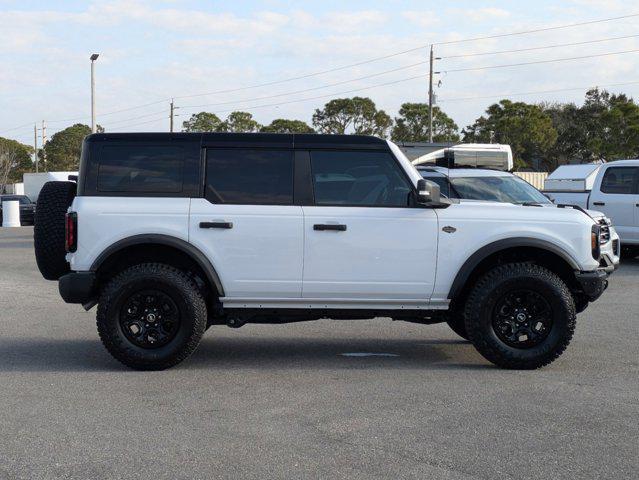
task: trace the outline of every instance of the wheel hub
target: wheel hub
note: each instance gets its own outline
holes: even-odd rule
[[[541,343],[549,335],[552,325],[552,311],[549,302],[539,294],[531,290],[517,290],[506,293],[496,303],[493,312],[493,329],[500,340],[513,348],[531,348]]]
[[[125,300],[120,313],[120,325],[127,339],[137,346],[144,348],[158,348],[170,342],[179,330],[180,318],[179,310],[176,304],[168,294],[159,290],[146,290],[131,295]]]

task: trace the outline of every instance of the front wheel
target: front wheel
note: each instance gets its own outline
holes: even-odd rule
[[[97,327],[102,342],[113,357],[129,367],[140,370],[159,370],[171,367],[186,359],[197,347],[207,325],[207,312],[205,300],[196,285],[187,274],[171,266],[160,264],[139,264],[126,269],[110,281],[101,292],[97,315]]]
[[[500,367],[512,369],[536,369],[551,363],[560,356],[567,347],[574,333],[576,318],[574,300],[565,283],[554,273],[537,265],[526,263],[517,263],[498,266],[481,277],[470,293],[465,308],[466,329],[470,340],[483,357]]]

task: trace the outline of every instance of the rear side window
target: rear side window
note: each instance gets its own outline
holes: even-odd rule
[[[639,178],[639,168],[633,167],[612,167],[607,169],[602,180],[601,191],[608,194],[631,194],[636,192],[636,185]]]
[[[388,152],[354,151],[311,151],[311,166],[315,201],[315,205],[391,207],[407,207],[411,189],[400,168],[393,157]]]
[[[97,191],[102,192],[160,193],[166,194],[183,192],[183,178],[184,148],[176,146],[128,145],[130,146],[106,146],[102,148],[98,169],[97,184]]]
[[[214,203],[262,205],[293,205],[293,150],[247,149],[207,149],[206,194],[206,198]]]

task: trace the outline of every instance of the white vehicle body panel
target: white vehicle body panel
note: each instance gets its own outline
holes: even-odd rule
[[[76,252],[66,255],[73,271],[88,271],[100,254],[112,245],[121,240],[144,234],[164,235],[188,241],[189,211],[190,199],[186,198],[116,197],[118,196],[104,197],[79,196],[75,198],[69,210],[78,212],[78,239]]]
[[[438,211],[439,220],[442,227],[451,226],[457,230],[453,233],[446,233],[440,230],[440,238],[437,265],[437,277],[432,301],[441,301],[447,297],[457,273],[468,258],[482,247],[501,240],[512,238],[541,240],[555,246],[570,256],[575,262],[580,270],[595,270],[598,266],[598,262],[592,258],[590,247],[590,232],[594,221],[578,210],[529,207],[503,203],[474,201],[460,203]]]
[[[189,226],[190,242],[208,257],[221,279],[226,297],[248,299],[271,298],[300,298],[302,290],[302,269],[304,240],[302,208],[298,206],[214,204],[203,198],[192,199]],[[230,229],[203,229],[199,227],[200,222],[231,222],[234,226]]]
[[[303,298],[327,298],[428,300],[432,293],[436,271],[438,222],[434,209],[304,206],[305,256],[303,282]],[[347,231],[315,231],[314,224],[345,224]]]

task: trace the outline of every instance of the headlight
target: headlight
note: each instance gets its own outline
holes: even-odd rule
[[[601,238],[601,227],[598,225],[593,225],[591,232],[591,242],[592,256],[595,260],[599,260],[600,256]],[[608,234],[609,237],[609,231]]]

